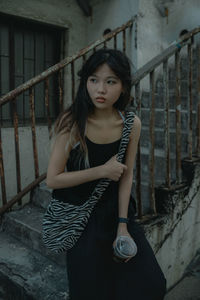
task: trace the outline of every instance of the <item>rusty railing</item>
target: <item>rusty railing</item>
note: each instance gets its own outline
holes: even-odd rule
[[[149,78],[149,144],[148,160],[149,172],[148,184],[149,192],[149,205],[151,216],[157,214],[155,196],[155,187],[159,184],[155,180],[156,171],[155,166],[156,157],[155,152],[156,148],[155,143],[155,129],[156,85],[155,76],[156,68],[163,68],[158,72],[162,74],[162,91],[160,91],[158,101],[163,102],[164,122],[163,127],[164,141],[162,147],[165,153],[163,160],[163,164],[161,168],[165,169],[165,176],[162,185],[165,190],[175,189],[183,184],[181,173],[181,162],[183,158],[191,161],[200,159],[200,47],[197,43],[195,48],[192,43],[193,37],[200,32],[200,26],[183,36],[178,40],[172,44],[162,53],[154,58],[136,72],[133,78],[133,87],[135,87],[135,99],[138,115],[140,116],[144,109],[143,104],[143,95],[140,88],[143,79]],[[138,217],[141,219],[144,214],[142,196],[141,197],[142,190],[141,186],[142,180],[142,148],[140,143],[138,154],[136,168],[137,172],[136,181],[136,190],[138,209]],[[183,135],[182,124],[184,110],[188,120],[187,125],[187,140],[184,145],[182,139]],[[173,59],[174,63],[170,68],[175,71],[174,85],[173,88],[168,86],[172,81],[169,77],[169,62]],[[187,81],[182,81],[183,74],[181,74],[181,60],[185,60],[185,65],[187,65]],[[170,101],[171,93],[173,96],[173,104],[175,104],[175,121],[171,120],[170,116],[173,110],[170,106]],[[185,87],[187,90],[187,108],[182,108],[184,95],[183,91]],[[171,136],[175,129],[175,150],[172,150],[172,140]],[[172,156],[175,152],[175,172],[172,171]],[[181,55],[184,47],[187,51],[187,57],[183,54],[181,59]],[[194,65],[193,56],[193,50],[196,54],[196,60]],[[187,151],[183,151],[183,146],[187,147]],[[194,100],[194,90],[196,92],[195,103]],[[162,120],[162,114],[158,117]],[[196,116],[196,122],[194,122],[194,116]]]

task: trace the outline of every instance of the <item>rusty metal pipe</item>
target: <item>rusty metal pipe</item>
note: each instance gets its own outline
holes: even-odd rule
[[[74,103],[75,97],[75,82],[74,67],[74,60],[71,64],[71,75],[72,89],[72,100]]]
[[[62,111],[64,106],[64,102],[63,98],[64,92],[63,75],[63,70],[60,70],[58,74],[59,91],[59,103],[60,111]]]
[[[192,84],[193,86],[192,79],[192,46],[190,43],[188,46],[188,56],[189,66],[188,83],[188,87],[189,105],[188,122],[188,156],[192,161],[192,153],[193,147],[192,146],[193,140],[192,133],[193,135],[192,117],[193,104],[192,93]]]
[[[198,96],[198,100],[197,117],[197,148],[196,152],[198,157],[200,157],[200,47],[198,44],[197,51],[197,57],[198,67],[197,80]]]
[[[14,127],[14,131],[15,147],[15,151],[16,167],[17,185],[17,192],[18,194],[21,190],[21,179],[20,162],[20,157],[19,144],[19,140],[18,123],[18,117],[16,103],[16,98],[14,98],[12,104],[13,111]]]
[[[180,49],[175,55],[175,65],[176,91],[176,180],[178,184],[181,183],[182,179],[181,164],[181,104],[180,85]]]
[[[1,127],[0,128],[0,170],[1,186],[2,202],[4,206],[7,202],[6,192],[5,175],[4,168],[3,155],[2,144]]]
[[[153,70],[150,74],[150,123],[149,132],[150,136],[149,151],[150,155],[149,156],[149,172],[150,192],[150,204],[151,212],[156,215],[155,195],[155,157],[154,153],[155,147],[155,136],[154,132],[155,128],[155,74]]]
[[[170,135],[169,126],[170,122],[169,105],[169,94],[168,75],[168,62],[166,59],[163,64],[163,78],[164,94],[165,112],[164,116],[165,124],[164,130],[165,134],[165,155],[166,167],[166,171],[165,182],[167,187],[170,188],[171,184],[171,175],[170,156]]]
[[[136,194],[137,200],[138,216],[141,220],[143,212],[143,211],[141,195],[141,153],[140,142],[139,140],[138,147],[136,163]],[[135,99],[137,106],[137,113],[140,118],[141,115],[141,108],[140,89],[140,82],[138,82],[135,86]]]
[[[126,32],[124,28],[123,33],[123,51],[125,54],[126,50]]]
[[[35,174],[35,178],[38,178],[39,176],[39,170],[38,153],[37,149],[36,132],[35,115],[35,108],[34,93],[34,89],[32,86],[29,91],[30,109],[31,122],[32,140],[33,147],[34,163]]]
[[[52,124],[51,123],[50,113],[49,100],[49,78],[46,78],[45,81],[45,104],[47,117],[48,129],[48,130],[50,134]]]

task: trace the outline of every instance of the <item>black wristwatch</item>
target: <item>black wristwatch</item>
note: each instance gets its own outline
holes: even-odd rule
[[[129,218],[118,218],[118,223],[126,223],[126,225],[129,221]]]

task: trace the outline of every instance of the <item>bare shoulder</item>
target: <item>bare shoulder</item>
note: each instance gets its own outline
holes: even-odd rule
[[[52,149],[53,151],[57,150],[61,150],[62,151],[63,149],[65,153],[66,148],[71,149],[69,141],[70,135],[69,131],[64,133],[60,133],[55,137],[53,138],[52,145]]]
[[[141,122],[140,118],[136,115],[135,114],[133,126],[131,132],[130,138],[133,139],[131,138],[135,139],[139,139],[140,134],[141,130]]]

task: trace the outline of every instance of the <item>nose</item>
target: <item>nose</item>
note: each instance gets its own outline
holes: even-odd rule
[[[99,82],[98,85],[98,90],[97,88],[98,93],[103,94],[107,93],[106,92],[106,84],[103,82]]]

